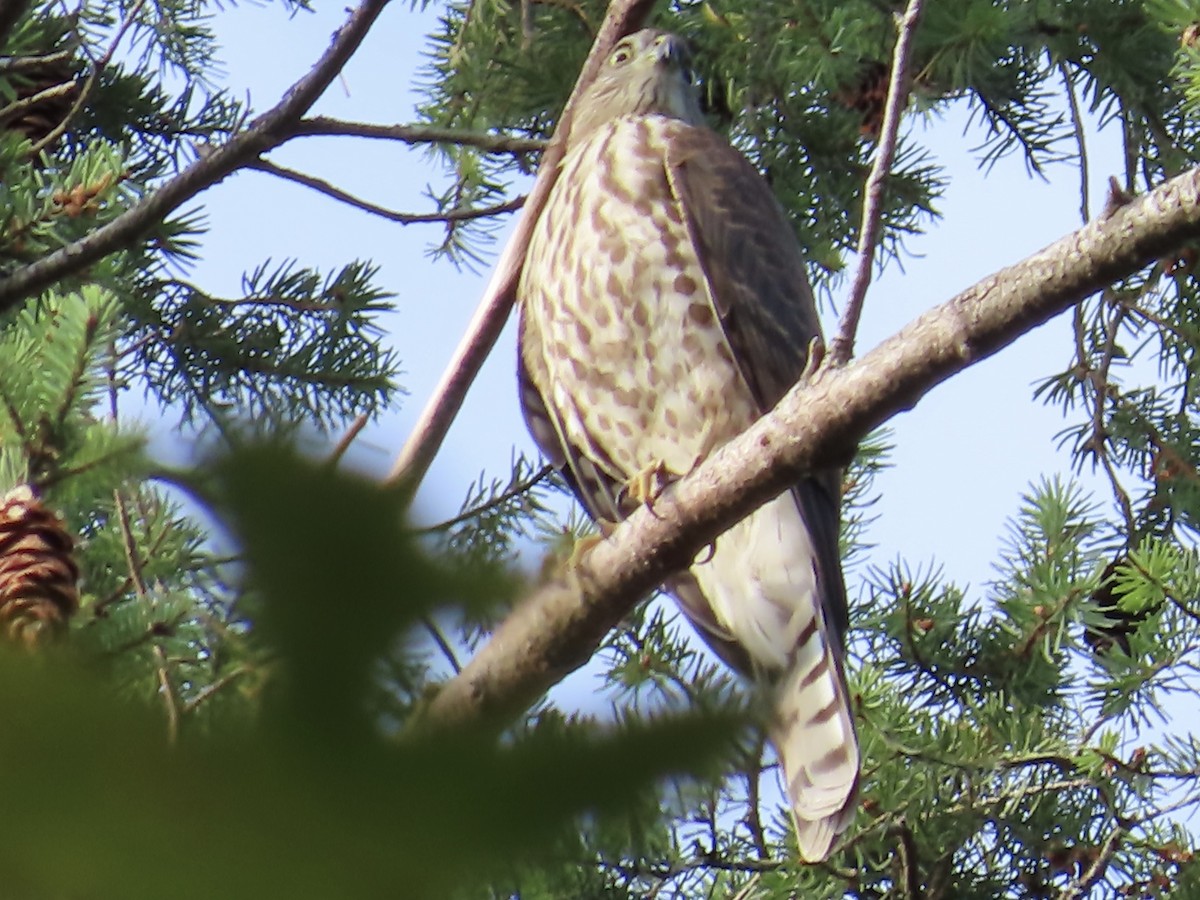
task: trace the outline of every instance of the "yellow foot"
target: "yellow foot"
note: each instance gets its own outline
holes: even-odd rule
[[[633,506],[645,505],[653,512],[655,502],[669,485],[679,477],[670,471],[662,460],[656,460],[631,477],[625,486],[622,499],[630,501]]]
[[[609,535],[615,527],[614,523],[597,519],[596,524],[600,534],[588,534],[575,539],[570,530],[565,527],[561,538],[557,539],[542,561],[539,572],[538,583],[544,584],[560,576],[576,570],[586,554]]]
[[[569,557],[566,563],[566,569],[571,570],[578,568],[582,561],[591,550],[605,539],[605,534],[588,534],[577,539],[574,543]]]

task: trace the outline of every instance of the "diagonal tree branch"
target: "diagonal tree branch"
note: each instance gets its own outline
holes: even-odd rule
[[[908,0],[907,8],[898,23],[898,35],[893,54],[892,68],[877,153],[866,183],[862,222],[857,249],[858,262],[849,298],[836,335],[830,346],[829,365],[843,366],[853,354],[857,331],[875,261],[875,252],[880,236],[886,188],[894,160],[900,122],[909,97],[910,80],[908,73],[910,51],[922,10],[922,0]]]
[[[564,154],[565,143],[577,99],[594,78],[603,60],[617,40],[640,27],[650,12],[654,0],[611,0],[603,22],[557,125],[554,136],[544,152],[534,185],[526,201],[524,211],[498,262],[474,317],[384,483],[391,484],[406,483],[413,489],[420,483],[438,451],[473,381],[503,328],[513,305],[521,268],[532,231],[558,175],[558,165]]]
[[[291,127],[306,114],[358,48],[388,0],[362,0],[335,35],[328,49],[304,77],[295,83],[277,105],[250,123],[246,129],[203,156],[124,213],[84,237],[0,279],[0,312],[115,252],[133,244],[167,216],[200,193],[287,139]]]
[[[996,273],[924,315],[861,358],[838,370],[823,370],[812,384],[795,386],[771,412],[666,491],[651,510],[640,509],[591,550],[570,573],[530,594],[499,627],[490,641],[432,700],[422,721],[437,726],[481,718],[500,721],[523,710],[560,679],[586,662],[605,634],[629,609],[673,572],[683,568],[724,529],[794,483],[805,472],[846,463],[860,437],[903,409],[911,408],[935,385],[995,352],[1085,297],[1200,235],[1200,169],[1193,169],[1010,267]]]

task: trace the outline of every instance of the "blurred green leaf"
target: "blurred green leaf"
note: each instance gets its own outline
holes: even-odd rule
[[[265,640],[280,652],[287,675],[283,686],[288,706],[313,714],[324,737],[339,742],[351,731],[370,727],[364,697],[376,661],[394,645],[406,629],[441,604],[477,606],[508,598],[514,583],[499,566],[448,567],[423,552],[405,523],[406,497],[401,493],[302,457],[281,444],[246,447],[216,464],[216,489],[231,526],[245,550],[252,586],[261,593],[262,609],[257,623]]]
[[[606,733],[533,736],[505,749],[471,736],[443,735],[397,746],[373,739],[346,745],[340,755],[313,756],[291,730],[265,727],[253,735],[167,746],[152,715],[103,695],[79,669],[0,655],[0,758],[4,815],[0,819],[0,876],[6,884],[35,884],[45,897],[198,898],[444,897],[451,888],[476,883],[516,859],[534,858],[553,834],[581,812],[617,810],[665,774],[702,769],[729,743],[739,724],[730,716],[690,717]]]
[[[372,726],[366,702],[374,663],[407,625],[446,602],[474,602],[505,590],[493,571],[452,571],[422,553],[403,524],[401,498],[276,446],[243,449],[216,464],[217,485],[234,529],[244,544],[248,577],[259,591],[259,637],[273,647],[284,673],[282,714],[267,716],[256,730],[210,737],[189,731],[177,747],[168,746],[156,717],[105,692],[91,673],[64,660],[0,655],[0,785],[0,876],[5,883],[37,885],[46,897],[197,898],[441,897],[518,861],[538,858],[575,816],[621,810],[665,775],[712,770],[715,758],[728,755],[743,723],[736,714],[704,714],[606,730],[590,726],[539,730],[501,742],[476,732],[424,735],[396,743]]]

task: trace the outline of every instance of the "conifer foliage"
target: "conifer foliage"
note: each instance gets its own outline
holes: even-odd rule
[[[928,564],[865,562],[876,499],[871,477],[887,462],[886,432],[837,436],[859,450],[845,477],[844,552],[853,607],[849,668],[864,757],[860,811],[826,864],[799,864],[751,690],[704,653],[663,603],[629,604],[604,638],[564,639],[542,660],[509,651],[510,668],[539,670],[516,696],[493,696],[485,679],[464,691],[487,707],[449,721],[437,710],[515,603],[564,583],[568,601],[584,606],[565,561],[584,528],[551,469],[526,457],[468,487],[460,515],[419,532],[404,524],[411,491],[340,472],[341,445],[312,461],[286,446],[298,431],[335,437],[381,414],[397,397],[404,338],[385,339],[378,319],[391,305],[389,260],[347,260],[329,270],[263,258],[227,297],[192,278],[207,189],[243,166],[273,171],[269,153],[299,135],[368,135],[434,151],[444,179],[423,219],[438,224],[431,267],[484,261],[498,216],[521,205],[512,181],[534,170],[607,9],[603,1],[451,0],[389,8],[391,27],[432,24],[415,122],[337,122],[311,109],[364,39],[379,39],[385,0],[361,0],[293,88],[259,108],[222,90],[214,3],[0,0],[0,894],[32,900],[162,897],[668,897],[1043,898],[1200,896],[1193,814],[1200,803],[1200,752],[1193,723],[1171,712],[1194,706],[1200,626],[1197,220],[1173,228],[1144,263],[1104,268],[1069,310],[1074,340],[1038,372],[1038,400],[1059,407],[1071,465],[1100,473],[1104,490],[1089,496],[1065,473],[1032,472],[990,585],[968,591]],[[908,117],[966,106],[981,166],[1016,153],[1032,175],[1079,180],[1081,208],[1135,244],[1150,215],[1136,203],[1200,162],[1200,0],[925,1],[908,57]],[[681,0],[656,6],[654,22],[692,40],[705,113],[768,178],[806,248],[819,291],[835,294],[860,242],[865,199],[879,201],[875,264],[896,265],[908,234],[940,227],[936,205],[947,178],[914,131],[902,130],[884,186],[872,199],[869,173],[883,142],[899,16],[914,5],[873,0]],[[211,448],[183,469],[154,460],[127,409],[137,393]],[[1086,192],[1090,120],[1118,124],[1126,153],[1107,202]],[[551,681],[590,657],[611,713],[600,720],[543,694]],[[338,202],[405,220],[323,182],[288,173]],[[545,552],[537,586],[515,573],[517,555]],[[281,30],[304,3],[281,0]]]

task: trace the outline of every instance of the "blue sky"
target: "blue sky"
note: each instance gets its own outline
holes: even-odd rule
[[[1071,344],[1068,318],[1062,316],[938,388],[912,411],[895,418],[893,467],[879,479],[878,519],[867,535],[876,564],[902,557],[914,565],[938,562],[952,579],[978,587],[990,578],[1007,520],[1017,511],[1020,495],[1043,473],[1068,472],[1069,458],[1056,452],[1054,435],[1065,426],[1059,411],[1032,399],[1033,382],[1068,365]],[[386,471],[450,356],[483,291],[487,273],[471,274],[425,256],[438,225],[402,226],[369,216],[270,175],[244,171],[203,195],[210,226],[196,280],[212,291],[235,294],[243,272],[270,258],[332,268],[355,259],[372,259],[381,266],[380,282],[397,294],[397,311],[385,321],[402,362],[408,398],[358,439],[355,463],[379,474]],[[1019,157],[1005,159],[989,172],[981,172],[971,151],[979,136],[963,137],[966,112],[960,108],[941,120],[914,120],[912,128],[946,167],[951,184],[938,206],[944,218],[907,244],[910,256],[876,280],[869,295],[857,345],[862,353],[910,320],[997,269],[1027,255],[1079,226],[1078,171],[1070,164],[1051,170],[1049,182],[1028,176]],[[511,324],[474,388],[422,490],[422,512],[428,518],[455,513],[468,484],[482,472],[505,476],[514,446],[533,453],[518,410],[515,390],[513,330]],[[228,86],[262,112],[313,63],[343,18],[341,7],[289,17],[280,5],[234,7],[217,17]],[[353,120],[388,123],[413,121],[412,77],[422,62],[421,47],[435,17],[390,4],[364,46],[316,108],[322,114]],[[389,142],[344,138],[294,140],[270,159],[331,181],[347,191],[396,210],[429,211],[423,188],[442,179],[426,151]],[[1121,171],[1117,136],[1102,135],[1091,146],[1092,203],[1103,203],[1107,175]]]

